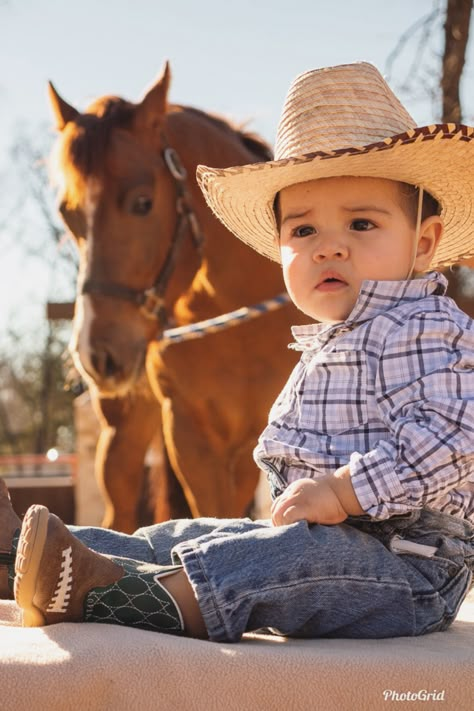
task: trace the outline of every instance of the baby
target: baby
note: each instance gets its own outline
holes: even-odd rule
[[[288,293],[312,323],[292,329],[301,358],[272,409],[255,451],[256,462],[268,475],[274,498],[271,521],[201,519],[169,522],[142,529],[131,536],[98,529],[66,527],[42,506],[30,507],[21,526],[11,508],[6,490],[0,491],[1,561],[10,576],[9,588],[4,579],[3,596],[13,587],[27,626],[82,620],[128,625],[222,641],[238,641],[246,631],[264,628],[297,637],[383,637],[422,634],[449,627],[471,585],[474,562],[474,496],[468,485],[474,481],[474,323],[445,295],[446,279],[434,270],[473,256],[474,128],[451,125],[417,126],[372,64],[358,63],[307,72],[296,79],[289,91],[279,127],[275,161],[220,170],[200,166],[197,176],[211,208],[230,230],[256,250],[281,263]]]

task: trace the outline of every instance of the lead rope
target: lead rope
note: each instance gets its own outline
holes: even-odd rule
[[[223,315],[184,326],[165,330],[157,340],[164,345],[200,338],[209,333],[213,333],[233,327],[238,325],[245,321],[257,318],[268,312],[274,311],[282,307],[290,302],[290,298],[286,291],[277,296],[248,307],[243,307]]]

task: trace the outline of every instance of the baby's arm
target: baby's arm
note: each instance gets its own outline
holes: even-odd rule
[[[445,512],[459,515],[467,504],[460,487],[472,477],[474,469],[474,331],[472,321],[461,312],[454,318],[447,299],[446,310],[418,312],[402,323],[396,321],[385,338],[376,376],[376,395],[381,418],[386,424],[389,435],[376,442],[371,450],[364,453],[354,453],[350,460],[351,480],[358,499],[368,515],[375,519],[383,519],[425,507],[443,505]]]
[[[349,465],[341,466],[334,474],[316,480],[308,479],[301,479],[291,483],[279,497],[274,501],[271,511],[273,524],[278,526],[290,524],[300,520],[305,520],[312,523],[331,525],[340,523],[346,519],[348,515],[360,515],[364,513],[355,494],[351,481]]]

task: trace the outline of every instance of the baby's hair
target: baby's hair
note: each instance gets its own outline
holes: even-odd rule
[[[278,192],[275,196],[273,204],[273,210],[275,217],[277,227],[277,231],[278,235],[279,235],[281,224],[281,214],[280,197],[280,193]]]
[[[407,215],[412,221],[414,225],[416,224],[418,208],[419,188],[411,184],[403,182],[399,182],[400,193],[402,198],[402,207]],[[430,193],[423,191],[422,209],[421,222],[431,216],[440,215],[441,211],[441,207],[439,203]]]
[[[402,201],[402,208],[415,226],[417,218],[419,188],[411,184],[399,181],[398,184],[400,189],[400,193]],[[440,215],[441,211],[441,207],[438,201],[429,193],[424,190],[422,205],[422,221],[429,217],[436,215]],[[274,199],[273,206],[278,232],[280,231],[281,221],[281,211],[279,193],[277,193]]]

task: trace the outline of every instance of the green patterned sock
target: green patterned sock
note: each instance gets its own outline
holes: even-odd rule
[[[0,565],[4,565],[7,566],[8,572],[8,588],[13,597],[13,591],[15,572],[15,563],[17,547],[18,542],[20,534],[20,529],[17,529],[14,534],[12,540],[12,549],[8,552],[0,552]]]
[[[129,559],[106,556],[124,569],[125,573],[121,579],[106,587],[92,589],[85,598],[85,621],[124,625],[179,635],[184,633],[184,625],[180,609],[173,597],[158,580],[183,568],[179,566],[160,566],[137,562]]]

